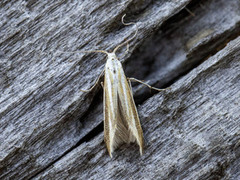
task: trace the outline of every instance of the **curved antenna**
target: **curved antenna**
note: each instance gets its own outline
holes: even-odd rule
[[[131,25],[135,25],[136,26],[136,30],[134,35],[129,39],[128,39],[116,47],[113,51],[114,54],[121,46],[122,46],[129,43],[129,42],[135,38],[138,32],[138,28],[137,24],[132,22],[128,23],[126,23],[124,22],[124,18],[126,15],[125,13],[122,17],[122,24],[127,25],[125,26]]]

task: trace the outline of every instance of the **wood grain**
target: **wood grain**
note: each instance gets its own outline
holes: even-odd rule
[[[240,145],[240,113],[239,101],[240,83],[239,39],[240,1],[208,0],[202,2],[186,0],[176,1],[105,1],[25,1],[0,1],[0,10],[0,113],[0,179],[162,179],[240,179],[239,149]],[[126,13],[126,22],[137,22],[139,29],[138,37],[130,43],[130,52],[122,60],[127,76],[144,80],[157,87],[170,87],[170,89],[157,94],[139,85],[133,86],[136,102],[140,105],[138,109],[146,143],[145,154],[140,158],[137,146],[125,144],[115,151],[111,160],[103,142],[102,123],[102,91],[97,88],[90,93],[84,93],[79,90],[89,88],[103,69],[106,57],[96,54],[87,55],[75,53],[64,53],[60,51],[71,51],[97,49],[111,50],[135,31],[134,26],[122,26],[121,17]]]

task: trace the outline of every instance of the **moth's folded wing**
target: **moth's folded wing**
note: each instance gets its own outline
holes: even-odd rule
[[[117,83],[114,83],[114,75],[110,70],[106,68],[105,70],[104,87],[104,140],[105,142],[110,156],[112,157],[112,152],[113,152],[116,145],[115,144],[115,135],[117,124],[116,119],[117,121],[117,110],[118,112],[117,105]]]
[[[135,104],[133,98],[132,91],[125,76],[122,68],[120,68],[118,72],[119,72],[118,79],[118,95],[119,97],[118,104],[122,121],[128,128],[129,134],[128,141],[131,142],[137,141],[138,144],[140,149],[140,154],[144,153],[143,152],[143,147],[144,145],[142,128],[141,127],[140,122]]]

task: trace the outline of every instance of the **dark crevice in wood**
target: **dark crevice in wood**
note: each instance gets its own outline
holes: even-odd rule
[[[195,56],[204,50],[205,49],[210,47],[208,46],[214,46],[214,47],[211,52],[208,53],[210,54],[205,54],[201,55],[203,56],[199,55],[204,58],[198,61],[194,61],[197,63],[192,63],[191,65],[191,69],[189,69],[186,71],[182,73],[177,77],[173,79],[167,83],[162,87],[159,88],[164,88],[168,87],[190,72],[193,69],[197,67],[205,61],[210,57],[213,56],[221,50],[227,45],[227,43],[237,38],[240,34],[240,24],[238,24],[238,26],[232,31],[227,32],[211,40],[208,44],[204,44],[197,49],[196,48],[196,52],[193,53]],[[189,58],[191,62],[191,58],[196,58],[194,57],[189,57]]]
[[[214,55],[224,48],[228,43],[236,38],[240,35],[240,24],[237,24],[235,28],[229,30],[222,34],[220,34],[209,41],[198,46],[187,54],[187,59],[188,64],[185,64],[186,68],[180,73],[179,73],[177,77],[174,77],[170,80],[159,86],[157,81],[151,85],[155,87],[164,89],[170,86],[187,74],[193,69],[197,67],[210,57]],[[192,16],[186,9],[186,8],[192,12],[194,15],[194,11],[202,6],[197,0],[194,0],[186,6],[187,7],[181,11],[164,22],[160,28],[161,34],[171,34],[171,31],[175,31],[177,30],[173,27],[180,26],[182,20],[186,21],[187,18]],[[135,96],[135,100],[136,104],[141,104],[148,99],[159,92],[157,91],[149,91],[148,88],[143,86],[141,91],[142,93],[137,93]],[[147,63],[144,63],[144,59],[141,59],[142,63],[144,66],[144,73],[141,77],[145,77],[152,73],[151,71],[154,61],[154,52],[148,57]],[[140,54],[140,47],[138,47],[133,54]],[[127,71],[128,72],[132,65],[128,66],[127,67],[128,61],[125,66],[128,68]],[[135,89],[135,85],[139,85],[134,83],[132,88]],[[158,32],[151,37],[158,36]],[[129,74],[132,74],[134,71],[130,70]],[[144,47],[148,47],[148,44],[145,44]]]
[[[94,137],[98,136],[102,131],[103,133],[103,120],[101,123],[94,128],[85,136],[76,144],[76,147],[82,144],[82,143],[91,141]]]
[[[68,154],[69,153],[82,144],[90,141],[95,137],[99,135],[102,131],[103,133],[103,121],[96,126],[78,141],[75,145],[70,148],[59,157],[50,163],[40,171],[33,175],[30,179],[33,179],[40,174],[53,165]],[[84,127],[84,125],[86,121],[88,114],[96,108],[102,100],[102,90],[96,90],[98,91],[91,102],[91,104],[82,117],[79,117],[80,120],[81,118],[81,123],[82,123]],[[77,112],[74,113],[76,117],[76,114]],[[88,95],[91,96],[91,95],[92,94]]]
[[[40,171],[35,174],[31,177],[29,178],[31,179],[35,179],[33,178],[40,174],[53,165],[65,156],[70,152],[79,146],[83,143],[88,142],[95,137],[100,133],[103,131],[103,122],[98,125],[98,126],[94,128],[85,136],[75,145],[62,154],[62,155],[53,161],[45,167]]]
[[[90,117],[89,117],[98,107],[102,102],[103,100],[103,92],[102,88],[98,90],[98,91],[94,97],[88,109],[80,119],[80,120],[84,127],[85,125]],[[99,134],[99,133],[103,131],[103,126],[101,125],[100,124],[103,124],[103,121],[98,125],[90,131],[89,130],[88,134],[83,137],[84,140],[82,141],[82,139],[78,142],[88,142],[89,141]],[[88,136],[87,137],[87,138],[84,137]],[[103,119],[103,117],[101,118]]]
[[[199,1],[197,0],[193,0],[187,5],[186,6],[186,7],[176,14],[165,21],[163,23],[160,29],[165,32],[169,30],[169,29],[173,29],[174,30],[173,28],[170,28],[170,26],[178,26],[178,23],[182,21],[183,19],[192,18],[192,14],[190,13],[191,11],[194,15],[194,11],[201,6]],[[190,12],[187,11],[189,10]],[[204,3],[203,1],[202,3]]]
[[[83,127],[87,126],[88,120],[92,118],[90,116],[95,113],[95,112],[98,108],[99,104],[100,106],[103,100],[103,92],[102,88],[98,87],[97,92],[93,98],[90,105],[83,115],[80,117],[78,117],[78,118],[81,123]],[[77,147],[82,144],[82,143],[91,141],[94,137],[98,136],[103,130],[103,120],[98,124],[85,135],[84,135],[74,147]],[[91,96],[91,94],[88,95]],[[101,117],[102,119],[104,118],[102,117]],[[75,149],[73,148],[72,148],[70,149]],[[102,112],[102,109],[101,110]],[[77,115],[77,112],[76,113]]]

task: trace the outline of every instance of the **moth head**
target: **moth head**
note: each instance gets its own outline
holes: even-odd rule
[[[108,59],[115,60],[117,60],[117,56],[116,56],[115,52],[112,52],[107,54],[108,55]]]

